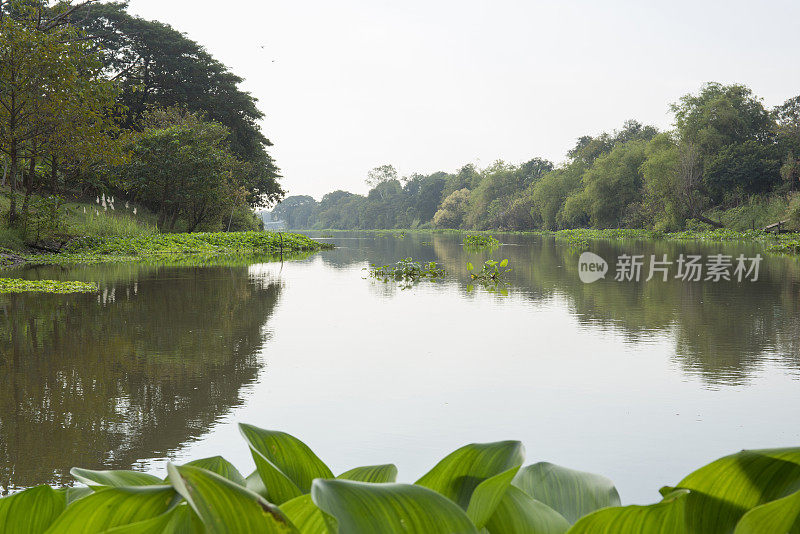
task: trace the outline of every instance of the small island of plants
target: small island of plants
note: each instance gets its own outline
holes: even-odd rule
[[[6,278],[0,278],[0,293],[17,293],[32,292],[55,293],[89,293],[98,291],[98,285],[95,283],[90,283],[75,281],[35,280],[30,280]]]

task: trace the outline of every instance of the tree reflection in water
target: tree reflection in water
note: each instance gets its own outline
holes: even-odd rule
[[[247,267],[161,268],[128,265],[78,268],[72,275],[101,281],[100,295],[53,295],[31,294],[0,296],[0,482],[7,490],[44,483],[60,485],[73,483],[68,471],[72,467],[126,469],[139,459],[165,455],[170,450],[207,432],[216,421],[241,402],[241,387],[254,381],[260,367],[259,354],[265,340],[265,323],[274,310],[282,288],[278,278],[251,278]]]

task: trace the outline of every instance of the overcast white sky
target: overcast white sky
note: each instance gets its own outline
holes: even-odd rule
[[[707,81],[747,83],[770,107],[800,93],[800,2],[785,0],[672,0],[544,1],[412,0],[267,1],[130,0],[132,13],[166,22],[202,44],[245,81],[243,88],[255,94],[266,117],[263,129],[275,145],[271,151],[284,175],[282,183],[290,194],[309,194],[317,198],[337,188],[364,193],[367,170],[389,162],[402,173],[452,171],[469,161],[484,166],[499,158],[517,164],[539,155],[560,163],[578,136],[616,129],[629,117],[667,129],[672,124],[668,105]]]

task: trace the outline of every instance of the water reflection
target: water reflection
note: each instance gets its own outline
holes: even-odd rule
[[[256,379],[260,364],[258,356],[265,340],[264,324],[275,308],[282,286],[276,277],[251,278],[246,267],[179,268],[113,265],[70,269],[66,273],[55,267],[24,274],[28,276],[100,281],[101,295],[0,295],[0,485],[10,489],[45,483],[60,485],[71,482],[70,467],[126,469],[139,459],[160,455],[208,431],[214,422],[241,402],[241,388]]]
[[[765,360],[777,360],[790,369],[800,370],[800,262],[791,258],[767,256],[762,264],[758,281],[686,282],[670,278],[666,283],[657,277],[651,282],[614,282],[613,262],[621,254],[665,255],[673,261],[681,254],[745,254],[748,258],[764,251],[752,245],[728,243],[622,241],[618,242],[592,242],[588,249],[609,261],[612,271],[605,279],[591,284],[583,284],[578,277],[578,258],[583,250],[546,237],[503,235],[503,246],[493,251],[475,252],[463,248],[459,234],[410,234],[401,239],[388,235],[337,234],[334,240],[340,248],[324,253],[323,260],[329,265],[342,268],[364,261],[382,266],[406,257],[442,263],[450,274],[450,283],[456,283],[466,294],[470,282],[465,266],[469,260],[477,265],[488,259],[509,259],[513,271],[507,276],[510,290],[535,305],[543,305],[562,298],[584,328],[619,332],[632,343],[645,341],[656,336],[670,336],[675,348],[674,358],[685,374],[700,376],[709,387],[744,384]],[[387,296],[397,293],[393,287],[383,287],[377,291]]]

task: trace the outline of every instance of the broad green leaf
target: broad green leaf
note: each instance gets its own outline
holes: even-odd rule
[[[686,502],[687,532],[696,533],[731,532],[746,512],[756,507],[790,495],[800,489],[800,448],[764,450],[747,450],[716,460],[685,477],[676,487],[692,490]]]
[[[62,534],[100,532],[119,526],[150,519],[165,513],[176,494],[170,486],[152,486],[98,488],[96,492],[80,499],[69,506],[50,527],[47,533]]]
[[[514,479],[513,484],[535,499],[554,509],[572,524],[585,515],[601,508],[612,506],[620,506],[620,500],[617,490],[608,478],[594,474],[573,470],[545,462],[523,467]]]
[[[329,468],[301,441],[286,433],[262,429],[249,425],[239,424],[240,431],[250,447],[258,472],[267,491],[267,498],[278,505],[310,491],[312,481],[316,478],[335,478]]]
[[[86,487],[69,487],[61,490],[65,496],[67,505],[68,506],[74,502],[93,493],[92,488]]]
[[[420,534],[477,534],[477,530],[463,510],[450,500],[436,492],[421,486],[402,484],[378,484],[339,480],[314,480],[311,492],[312,500],[322,511],[336,518],[340,533],[355,534],[393,533]]]
[[[481,482],[474,490],[471,497],[466,511],[468,516],[478,528],[482,528],[492,516],[503,498],[519,468],[519,465],[504,472],[489,478]]]
[[[271,533],[297,533],[296,529],[280,510],[255,493],[219,475],[195,466],[176,466],[170,463],[168,467],[169,479],[176,491],[185,499],[198,515],[208,531],[215,534],[256,532]]]
[[[0,499],[0,532],[10,534],[37,534],[45,532],[56,519],[64,510],[67,503],[65,494],[48,486],[40,486]]]
[[[468,271],[473,271],[474,269],[474,265],[470,262],[468,262],[466,266]]]
[[[205,528],[197,515],[188,504],[183,503],[152,519],[113,528],[106,531],[102,534],[205,534]]]
[[[465,510],[468,509],[473,492],[485,480],[520,466],[524,460],[524,449],[521,443],[516,440],[483,444],[470,444],[459,449],[450,454],[442,460],[432,469],[415,483],[432,489],[454,501]]]
[[[89,486],[97,486],[118,487],[133,486],[164,485],[164,481],[155,476],[145,473],[130,471],[119,470],[113,471],[100,471],[77,468],[71,468],[70,473],[76,480]]]
[[[587,515],[580,519],[567,533],[571,534],[683,534],[687,533],[685,522],[685,512],[690,492],[686,490],[676,490],[659,503],[647,506],[632,506],[604,508]]]
[[[754,508],[747,512],[737,524],[734,534],[764,534],[783,533],[796,534],[800,533],[800,490],[788,496]]]
[[[357,467],[339,475],[337,479],[343,479],[364,482],[381,483],[396,482],[397,468],[394,464],[385,464],[383,465]]]
[[[507,266],[509,262],[509,260],[507,259],[505,259],[500,262],[499,267],[501,267],[502,268]]]
[[[246,486],[249,490],[254,492],[267,499],[267,491],[265,486],[257,470],[248,475],[246,479]]]
[[[510,486],[492,516],[486,524],[486,530],[491,534],[563,534],[570,528],[570,524],[556,511],[544,504],[534,499],[518,488]]]
[[[185,465],[189,465],[202,468],[215,473],[233,482],[242,486],[246,486],[246,481],[242,474],[237,470],[235,466],[221,456],[216,456],[190,462]]]
[[[310,494],[305,494],[288,501],[280,506],[281,509],[300,532],[302,534],[334,534],[337,532],[335,519],[327,515],[314,504]]]

